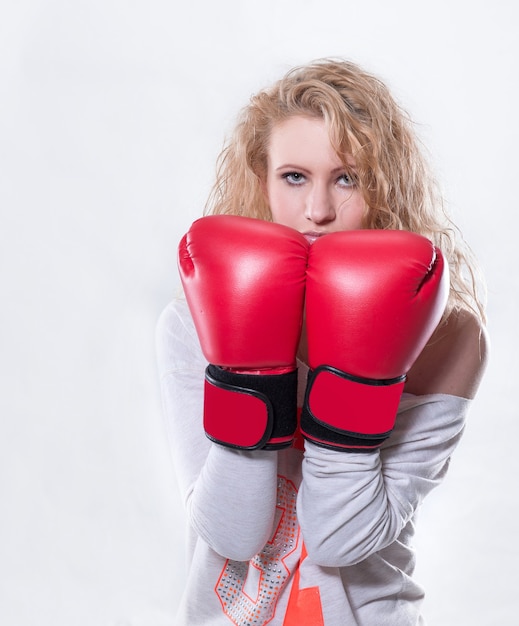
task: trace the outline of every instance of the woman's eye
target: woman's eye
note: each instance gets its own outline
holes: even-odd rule
[[[344,173],[337,179],[337,183],[341,186],[350,187],[354,186],[356,184],[354,178],[348,174]]]
[[[302,184],[305,180],[305,179],[304,175],[298,172],[288,172],[282,176],[288,183],[294,185],[298,185]]]

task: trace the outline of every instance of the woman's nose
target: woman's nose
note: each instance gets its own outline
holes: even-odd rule
[[[305,217],[309,220],[317,224],[321,224],[328,223],[334,220],[336,216],[336,212],[332,198],[328,190],[324,187],[316,186],[318,187],[313,188],[307,199],[306,206]]]

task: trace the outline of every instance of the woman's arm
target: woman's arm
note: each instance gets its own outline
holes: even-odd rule
[[[489,342],[486,330],[473,313],[466,311],[452,313],[445,324],[439,326],[407,375],[405,391],[418,395],[430,393],[444,393],[471,399],[475,397],[487,364],[489,347]]]
[[[380,450],[366,453],[344,452],[324,449],[307,442],[303,467],[303,480],[298,499],[298,515],[309,556],[316,563],[323,566],[337,567],[353,565],[393,543],[414,514],[424,497],[441,482],[448,467],[449,459],[461,437],[470,401],[452,396],[434,395],[420,397],[404,395],[393,433]]]
[[[404,394],[393,433],[379,451],[367,453],[342,452],[320,448],[307,442],[303,470],[303,483],[299,492],[298,513],[309,556],[317,563],[324,566],[347,566],[358,562],[395,541],[423,499],[442,479],[447,470],[450,458],[461,437],[471,397],[475,394],[486,364],[487,352],[486,335],[473,316],[465,315],[450,321],[430,344],[410,378],[409,388],[418,395]]]
[[[189,522],[200,537],[222,556],[236,560],[248,560],[263,547],[272,532],[275,514],[277,475],[277,453],[264,451],[246,452],[229,449],[210,442],[206,436],[202,425],[204,374],[206,366],[185,300],[179,299],[170,304],[161,315],[157,327],[157,347],[163,409],[171,452],[182,496],[185,501]]]

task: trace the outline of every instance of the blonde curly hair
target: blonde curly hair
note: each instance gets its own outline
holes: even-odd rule
[[[409,116],[396,102],[383,82],[354,63],[340,59],[321,59],[292,69],[282,79],[251,97],[249,104],[241,111],[234,132],[218,157],[216,179],[205,209],[206,213],[243,215],[271,221],[272,215],[261,183],[266,177],[270,135],[274,126],[293,116],[302,115],[323,118],[328,128],[332,145],[347,171],[349,154],[355,159],[355,180],[367,208],[362,227],[370,229],[393,229],[413,231],[429,238],[441,249],[450,266],[451,290],[445,320],[452,311],[471,309],[483,322],[485,315],[481,292],[484,286],[475,258],[458,229],[446,213],[442,196],[425,157]]]

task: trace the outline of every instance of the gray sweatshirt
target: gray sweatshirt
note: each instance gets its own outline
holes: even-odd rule
[[[183,596],[175,626],[228,626],[233,623],[240,626],[412,626],[426,624],[420,612],[424,591],[412,578],[415,562],[413,544],[415,516],[423,499],[445,477],[451,455],[461,437],[470,400],[443,394],[421,396],[403,395],[393,433],[380,450],[368,453],[332,451],[298,439],[293,447],[283,451],[238,451],[214,444],[205,435],[202,424],[204,373],[206,364],[185,299],[179,298],[168,304],[157,324],[157,350],[164,413],[172,457],[186,510],[188,562]],[[299,405],[303,398],[308,368],[299,362]]]

